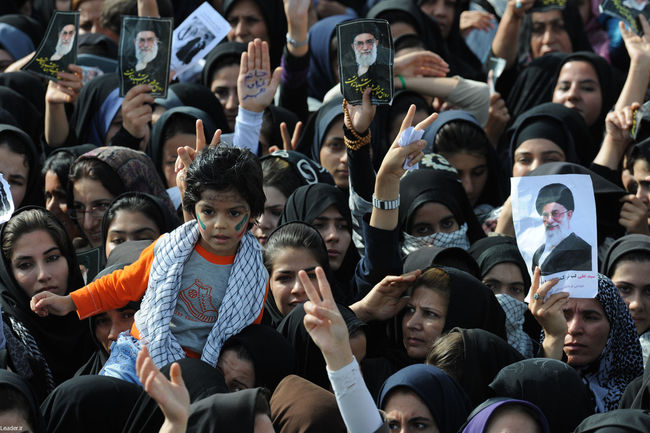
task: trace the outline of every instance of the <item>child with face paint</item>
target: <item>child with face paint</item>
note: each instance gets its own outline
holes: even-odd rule
[[[183,208],[191,216],[184,225],[163,236],[144,250],[137,261],[66,296],[58,296],[47,291],[31,298],[32,309],[40,315],[59,314],[75,311],[83,318],[123,306],[130,301],[142,300],[132,329],[121,334],[111,349],[111,354],[100,374],[119,378],[139,384],[135,368],[135,359],[140,348],[145,342],[156,365],[160,368],[180,358],[197,357],[215,367],[223,341],[252,323],[260,323],[265,298],[268,274],[263,264],[260,244],[249,231],[254,221],[263,211],[265,198],[262,187],[262,171],[258,160],[249,150],[223,145],[203,148],[188,168],[184,184]]]
[[[140,384],[135,368],[136,355],[145,343],[152,359],[159,368],[185,357],[198,358],[215,367],[224,341],[251,324],[260,322],[267,289],[268,273],[263,263],[260,244],[250,231],[254,222],[263,212],[265,202],[261,164],[251,150],[219,144],[221,131],[217,129],[210,146],[206,146],[202,120],[196,120],[196,149],[186,146],[178,149],[176,182],[181,193],[185,224],[164,235],[143,251],[137,261],[66,296],[43,292],[32,298],[31,309],[41,316],[65,314],[75,310],[83,318],[121,307],[132,301],[142,299],[131,330],[121,334],[111,348],[111,353],[100,374]],[[239,91],[243,107],[252,112],[260,112],[270,103],[279,81],[279,69],[271,74],[268,56],[268,45],[257,39],[249,45],[241,60]],[[238,117],[239,129],[249,132],[239,136],[239,143],[256,143],[259,130]],[[252,85],[247,81],[258,77]]]

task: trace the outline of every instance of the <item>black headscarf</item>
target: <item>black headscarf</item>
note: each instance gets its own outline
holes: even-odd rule
[[[20,129],[28,135],[34,143],[41,143],[41,134],[43,130],[43,113],[39,111],[36,105],[16,91],[6,86],[0,86],[0,107],[5,109],[10,112],[13,117],[16,121]],[[42,155],[41,150],[38,155]]]
[[[534,358],[517,362],[502,369],[489,386],[496,397],[507,397],[529,401],[539,407],[547,418],[552,432],[563,433],[570,433],[586,417],[593,413],[593,402],[589,391],[577,372],[569,365],[561,361],[543,358]]]
[[[43,155],[38,149],[30,137],[22,130],[13,126],[4,124],[0,124],[0,137],[5,135],[10,135],[18,139],[23,145],[26,152],[25,156],[28,164],[29,170],[25,194],[21,203],[15,203],[16,208],[27,206],[40,206],[44,205],[43,188],[44,181],[41,172]]]
[[[242,345],[252,358],[255,373],[255,386],[263,387],[273,392],[284,377],[293,373],[295,361],[294,350],[290,343],[277,331],[269,326],[253,324],[245,328],[238,334],[228,339],[223,345],[222,352],[232,345]]]
[[[187,433],[209,433],[222,430],[245,433],[253,433],[255,424],[256,404],[261,388],[253,388],[225,394],[216,394],[197,401],[191,404],[187,429]]]
[[[617,263],[619,259],[629,253],[640,251],[646,253],[650,253],[650,236],[641,234],[629,234],[618,239],[613,243],[612,243],[603,259],[600,270],[601,273],[611,278],[616,268]]]
[[[35,20],[27,16],[19,14],[0,15],[0,48],[6,49],[15,60],[19,60],[35,50],[40,43],[43,35],[43,30],[40,24]]]
[[[565,28],[569,36],[572,47],[572,52],[585,51],[593,51],[586,34],[580,13],[576,4],[568,1],[565,8],[561,10]],[[530,44],[532,33],[532,14],[530,13],[525,15],[519,36],[518,48],[519,54],[518,54],[520,63],[527,63],[530,59]]]
[[[483,192],[475,204],[489,204],[493,206],[501,206],[506,198],[507,184],[507,180],[500,166],[497,153],[485,134],[485,144],[486,162],[488,170],[488,177]],[[427,128],[422,138],[428,142],[424,152],[440,152],[436,145],[436,139],[441,128],[449,122],[466,122],[475,126],[477,130],[484,134],[484,130],[473,115],[465,111],[459,110],[449,110],[441,113],[429,128]]]
[[[201,119],[203,122],[204,136],[209,143],[217,128],[215,123],[211,116],[204,111],[194,107],[186,106],[181,106],[166,111],[158,120],[154,125],[152,129],[148,152],[159,175],[164,185],[168,187],[162,167],[162,162],[164,147],[163,134],[169,121],[177,117],[186,117],[194,120]]]
[[[352,235],[352,220],[347,198],[344,192],[337,187],[329,184],[316,183],[309,185],[301,186],[292,193],[287,200],[282,214],[279,219],[278,226],[291,221],[300,221],[310,224],[330,206],[335,206],[346,221]],[[340,293],[344,297],[356,295],[356,293],[351,293],[351,286],[356,266],[359,260],[359,253],[351,240],[341,266],[338,271],[332,272],[341,288],[348,288],[347,293]],[[346,303],[346,299],[339,299],[340,302]]]
[[[49,315],[41,318],[30,310],[30,300],[14,278],[10,262],[3,257],[0,267],[0,299],[3,311],[7,311],[25,325],[34,337],[53,374],[56,383],[60,383],[73,376],[79,367],[86,361],[93,351],[93,344],[90,336],[88,323],[85,319],[80,321],[76,313],[72,312],[64,316]],[[68,293],[83,286],[83,280],[71,241],[66,237],[66,250],[70,252],[65,258],[68,264]],[[65,234],[65,229],[52,213],[42,208],[28,207],[20,209],[13,214],[12,218],[27,210],[34,209],[47,213],[53,224],[61,225],[61,229]],[[0,240],[4,237],[5,223],[0,229]]]
[[[334,181],[330,173],[319,164],[312,159],[299,152],[290,150],[279,150],[261,157],[260,161],[271,158],[279,158],[287,162],[292,168],[300,180],[302,185],[308,185],[316,183],[335,185]]]
[[[425,247],[411,253],[405,258],[403,266],[403,272],[407,273],[417,269],[423,270],[433,265],[452,267],[465,272],[479,279],[481,278],[478,264],[468,252],[458,247],[443,248],[434,246]]]
[[[514,164],[514,153],[518,146],[528,139],[539,138],[545,138],[550,140],[563,150],[567,162],[578,163],[584,166],[589,166],[597,152],[598,146],[591,141],[589,131],[581,115],[575,111],[562,105],[548,102],[537,106],[520,115],[515,121],[513,125],[507,132],[507,137],[509,137],[510,149],[509,155],[510,159],[509,170],[511,171]]]
[[[265,21],[269,38],[268,42],[271,65],[272,68],[279,67],[281,58],[286,42],[285,36],[287,31],[287,21],[282,0],[253,0],[260,10]],[[224,0],[222,8],[222,15],[227,19],[230,11],[239,0]]]
[[[464,352],[463,365],[458,368],[462,375],[456,378],[469,397],[474,407],[490,397],[491,393],[489,386],[502,368],[524,359],[522,355],[505,341],[493,334],[481,329],[468,329],[454,328],[449,333],[460,333],[464,344]]]
[[[650,431],[650,414],[647,410],[635,409],[618,409],[602,414],[596,414],[587,418],[577,426],[574,433],[644,433]]]
[[[209,88],[210,82],[207,86],[196,83],[180,82],[171,85],[169,90],[168,97],[173,94],[183,106],[187,106],[196,108],[208,114],[210,119],[215,123],[215,129],[222,129],[222,132],[227,133],[231,132],[222,105]]]
[[[45,111],[45,99],[46,87],[41,80],[37,76],[25,71],[16,71],[10,72],[0,73],[0,86],[7,87],[17,92],[27,99],[42,115]]]
[[[332,393],[298,376],[290,375],[279,384],[270,401],[272,422],[277,433],[346,433],[347,429],[340,414],[335,397]]]
[[[29,418],[31,418],[32,433],[46,433],[45,427],[38,403],[29,385],[19,376],[15,373],[4,369],[0,369],[0,386],[6,386],[12,388],[24,397],[29,406]]]
[[[454,379],[441,370],[431,365],[415,364],[402,369],[388,378],[381,389],[378,405],[381,410],[385,409],[388,400],[392,391],[396,389],[407,389],[415,393],[428,408],[440,433],[456,433],[470,412],[472,407],[467,395]]]
[[[491,236],[480,240],[470,247],[468,252],[476,261],[480,269],[480,278],[482,278],[495,266],[502,263],[510,263],[514,264],[520,269],[526,290],[530,287],[530,277],[525,263],[517,246],[515,239],[507,236]]]
[[[280,126],[282,122],[286,123],[289,131],[293,131],[299,119],[297,115],[291,111],[283,107],[274,105],[269,105],[265,110],[261,134],[267,135],[269,147],[274,145],[280,148],[283,148],[283,141]]]
[[[618,224],[621,205],[619,201],[622,196],[626,194],[624,190],[596,173],[580,165],[567,162],[553,162],[544,164],[529,173],[528,176],[537,176],[561,174],[586,174],[590,176],[593,185],[596,205],[598,211],[597,220],[598,244],[602,244],[606,237],[617,238],[624,234],[623,227]]]
[[[296,150],[306,155],[316,162],[320,164],[320,152],[324,139],[329,128],[334,121],[343,116],[342,105],[343,97],[336,97],[321,106],[317,112],[312,116],[305,127],[298,144]]]
[[[142,388],[132,383],[108,376],[86,375],[68,380],[55,389],[41,405],[41,410],[46,423],[48,433],[81,433],[91,431],[98,433],[114,433],[121,430],[138,398],[143,392]]]
[[[82,88],[70,120],[71,132],[73,139],[71,144],[93,143],[97,146],[105,146],[106,133],[113,119],[121,108],[122,98],[119,97],[119,76],[115,73],[108,73],[100,76],[92,80]]]
[[[214,48],[206,55],[202,78],[202,84],[209,89],[211,88],[212,78],[216,70],[220,68],[223,60],[233,58],[240,59],[242,53],[247,51],[247,44],[236,42],[229,42],[222,42]],[[237,65],[240,63],[237,60]]]
[[[420,168],[406,173],[400,181],[399,227],[402,232],[407,232],[413,215],[420,206],[428,202],[436,202],[445,205],[453,214],[459,226],[465,223],[468,225],[467,236],[471,244],[477,240],[483,238],[485,234],[477,220],[455,169],[443,158],[435,154],[427,154],[420,163]]]

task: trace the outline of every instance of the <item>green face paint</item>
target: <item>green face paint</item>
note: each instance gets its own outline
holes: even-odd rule
[[[241,221],[235,226],[235,230],[240,231],[246,222],[248,221],[249,215],[250,214],[246,213]]]
[[[206,226],[201,219],[199,213],[196,214],[197,220],[202,230],[205,230],[206,228]]]

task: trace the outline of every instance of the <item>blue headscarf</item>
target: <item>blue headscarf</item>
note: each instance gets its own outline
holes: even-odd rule
[[[387,379],[380,390],[379,407],[383,410],[392,391],[396,389],[406,389],[415,393],[428,408],[438,428],[441,433],[456,433],[465,420],[471,409],[471,405],[467,396],[461,387],[446,373],[434,366],[423,364],[415,364],[398,371]]]

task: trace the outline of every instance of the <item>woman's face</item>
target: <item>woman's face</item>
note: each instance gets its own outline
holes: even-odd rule
[[[519,177],[524,176],[531,171],[544,164],[550,162],[563,162],[567,160],[563,150],[556,144],[548,139],[540,138],[535,138],[523,142],[514,152],[513,177]]]
[[[5,426],[10,426],[16,429],[13,431],[19,431],[22,433],[31,433],[35,431],[30,425],[28,421],[24,416],[22,412],[17,409],[13,409],[0,412],[0,425]]]
[[[114,197],[99,181],[87,177],[83,177],[75,181],[73,185],[74,212],[78,223],[93,248],[100,246],[102,241],[101,222],[103,216]]]
[[[440,203],[434,202],[428,202],[418,207],[411,218],[410,228],[408,234],[419,237],[429,236],[435,233],[451,233],[457,231],[460,227],[456,219],[448,207]]]
[[[263,213],[251,230],[254,236],[257,238],[261,245],[264,245],[269,235],[277,226],[285,205],[287,198],[278,188],[271,186],[264,186],[263,189],[266,199]]]
[[[267,26],[262,12],[255,1],[251,0],[239,0],[230,10],[226,18],[232,28],[227,36],[229,41],[233,41],[247,43],[253,41],[256,37],[264,41],[269,41],[269,36]]]
[[[234,131],[235,122],[238,112],[238,106],[239,104],[237,88],[237,82],[239,71],[239,65],[228,65],[220,68],[214,73],[210,88],[221,104],[224,110],[230,129]]]
[[[449,300],[436,290],[431,289],[425,286],[422,286],[415,289],[405,309],[405,313],[402,320],[403,345],[406,349],[408,356],[414,359],[424,359],[435,341],[441,334],[445,324]]]
[[[390,431],[397,431],[401,433],[439,433],[438,427],[429,409],[419,397],[412,391],[405,389],[397,389],[390,394],[383,408],[386,414],[386,420]]]
[[[638,333],[642,334],[650,328],[650,262],[639,262],[626,260],[622,260],[616,266],[615,272],[612,276],[612,280],[619,290],[619,292],[629,309]]]
[[[323,140],[320,152],[320,162],[323,167],[330,172],[334,179],[336,185],[343,189],[349,189],[348,173],[347,154],[346,147],[344,143],[343,124],[344,124],[343,117],[332,122],[328,128]]]
[[[487,181],[488,173],[487,160],[485,156],[464,152],[460,152],[450,155],[443,155],[448,161],[458,172],[466,194],[472,206],[476,205],[479,198],[483,191]]]
[[[421,4],[420,8],[424,12],[435,19],[439,25],[444,38],[448,37],[451,31],[455,16],[456,10],[456,0],[427,0]]]
[[[564,351],[568,358],[568,363],[574,367],[585,366],[597,360],[603,351],[608,340],[610,329],[610,324],[600,303],[594,299],[580,298],[571,298],[563,309],[568,329],[564,342]]]
[[[25,156],[14,152],[7,145],[0,145],[0,172],[5,180],[9,183],[14,206],[17,210],[21,205],[26,194],[27,184],[29,178],[29,169],[28,162]]]
[[[123,209],[117,211],[111,223],[108,228],[105,250],[106,258],[108,258],[113,249],[119,245],[128,241],[149,240],[153,241],[161,235],[160,229],[155,222],[142,212]]]
[[[525,285],[523,276],[519,267],[513,263],[499,263],[490,269],[483,277],[482,282],[496,294],[506,294],[524,303],[525,295],[528,289]]]
[[[490,419],[485,433],[504,433],[509,432],[532,433],[542,433],[536,420],[532,418],[529,414],[523,412],[515,407],[506,407],[499,410],[498,414],[493,415]]]
[[[124,307],[124,308],[109,310],[96,316],[95,321],[95,337],[102,345],[109,354],[112,343],[116,341],[120,333],[131,329],[134,321],[134,315],[137,310]]]
[[[557,52],[562,53],[571,53],[573,50],[571,41],[568,33],[566,30],[564,19],[560,10],[552,10],[543,12],[533,12],[531,15],[531,37],[530,41],[531,57],[535,59],[549,53]]]
[[[54,240],[50,233],[44,230],[38,230],[21,235],[16,241],[11,253],[11,266],[14,277],[19,285],[29,298],[45,290],[61,296],[66,294],[68,287],[68,263],[59,246]]]
[[[631,173],[624,171],[622,174],[623,179],[623,184],[629,193],[633,194],[645,204],[648,209],[648,221],[650,225],[650,164],[644,159],[638,159],[634,162]]]
[[[196,140],[196,135],[183,133],[174,136],[166,141],[163,146],[161,162],[162,166],[162,169],[166,182],[168,188],[176,186],[176,174],[174,168],[177,157],[177,149],[186,146],[194,147]]]
[[[583,117],[587,126],[592,126],[598,119],[600,115],[602,106],[602,97],[601,86],[596,72],[594,68],[589,62],[583,61],[573,61],[565,64],[562,67],[554,90],[552,102],[562,104],[568,108],[575,110]]]
[[[232,349],[227,349],[220,354],[217,365],[217,369],[223,374],[226,385],[230,392],[235,392],[240,390],[254,388],[256,379],[254,366],[252,362],[246,359],[240,358],[236,350]]]
[[[326,245],[329,259],[330,268],[334,271],[338,271],[342,265],[346,254],[351,242],[351,228],[346,220],[338,210],[335,205],[331,205],[322,213],[311,222],[311,225],[318,230]]]
[[[308,300],[305,290],[298,277],[298,272],[303,269],[313,281],[316,279],[315,268],[320,265],[310,251],[304,248],[282,248],[277,251],[273,259],[272,264],[273,268],[270,274],[270,289],[275,300],[276,305],[283,316],[285,316],[299,304]]]

